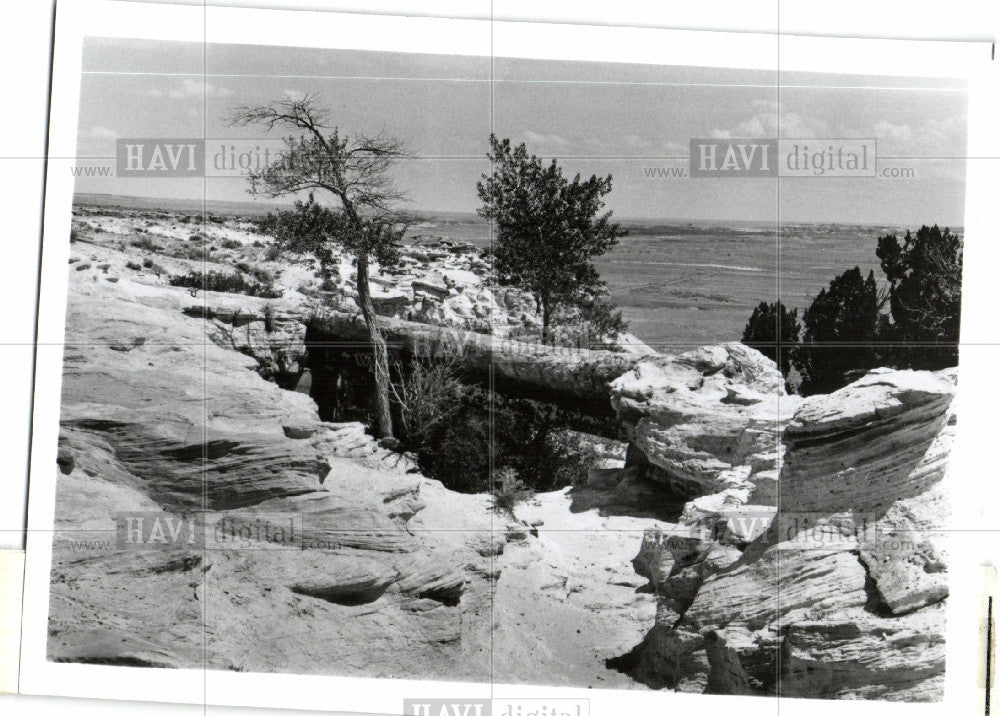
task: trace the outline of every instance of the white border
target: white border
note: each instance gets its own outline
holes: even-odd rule
[[[491,51],[500,56],[775,70],[780,60],[781,70],[965,78],[970,80],[970,156],[1000,156],[992,125],[997,110],[996,77],[983,43],[828,39],[751,34],[500,22],[395,17],[93,1],[60,4],[57,14],[50,157],[75,156],[83,36],[101,36],[489,56]],[[24,693],[175,702],[218,704],[394,713],[400,710],[403,697],[489,697],[491,685],[267,674],[124,668],[50,663],[45,660],[51,536],[54,519],[55,469],[67,287],[66,278],[73,181],[55,158],[50,162],[44,221],[43,291],[39,309],[39,337],[20,690]],[[850,707],[860,713],[939,713],[978,708],[970,657],[977,615],[970,606],[979,588],[978,563],[993,552],[982,534],[957,533],[952,554],[948,636],[949,654],[946,700],[938,705],[853,702]],[[592,714],[661,711],[665,706],[696,709],[735,707],[754,715],[777,711],[778,699],[725,697],[655,692],[494,685],[494,697],[589,698]],[[993,393],[979,390],[960,393],[963,434],[954,459],[962,490],[952,490],[957,524],[989,529],[987,509],[996,493],[993,475],[974,468],[994,463],[983,451],[991,442],[965,439],[967,424],[989,426]],[[998,341],[989,300],[995,287],[990,267],[1000,265],[995,247],[985,241],[968,241],[962,340]],[[987,162],[969,161],[967,236],[993,237],[984,230],[999,226]],[[962,349],[962,385],[993,385],[989,349]],[[781,700],[781,708],[831,714],[844,708],[843,702]],[[972,485],[991,487],[989,496],[976,492]]]

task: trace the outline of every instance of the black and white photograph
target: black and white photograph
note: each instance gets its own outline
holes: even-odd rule
[[[991,472],[957,470],[954,447],[967,418],[958,403],[966,355],[988,356],[988,341],[966,341],[965,249],[991,240],[968,227],[972,76],[991,62],[990,44],[833,39],[815,47],[799,37],[782,57],[777,37],[652,30],[601,49],[615,29],[533,35],[534,25],[467,22],[247,9],[247,32],[196,5],[177,12],[202,24],[176,31],[97,3],[115,31],[82,33],[55,79],[51,130],[70,151],[50,168],[45,222],[31,472],[22,678],[35,693],[422,714],[603,715],[617,702],[637,711],[721,706],[712,696],[745,696],[753,711],[800,699],[943,704],[975,653],[952,660],[948,610],[976,611],[983,581],[953,586],[955,559],[979,565],[990,555],[970,555],[954,511]]]

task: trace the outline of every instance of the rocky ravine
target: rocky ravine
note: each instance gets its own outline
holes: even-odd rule
[[[219,324],[185,311],[197,303],[186,289],[147,284],[97,266],[71,271],[51,598],[49,655],[53,660],[111,664],[488,681],[492,649],[496,678],[644,688],[628,676],[605,668],[605,660],[630,647],[653,626],[655,596],[637,590],[643,583],[628,561],[645,528],[670,526],[654,518],[576,511],[566,492],[542,496],[527,521],[493,509],[489,496],[458,494],[419,474],[409,458],[383,449],[357,424],[323,423],[307,394],[283,389],[259,376],[259,360],[212,340]],[[239,524],[282,523],[284,514],[299,518],[305,538],[324,547],[204,549],[183,543],[140,550],[115,545],[115,518],[124,511],[185,517],[212,525],[224,516]],[[243,297],[212,293],[201,300],[222,303]],[[545,525],[559,527],[549,539]]]
[[[471,369],[499,358],[512,385],[607,406],[631,440],[626,465],[609,463],[576,487],[540,495],[509,513],[492,510],[489,496],[457,494],[420,475],[408,457],[384,450],[356,423],[322,423],[310,398],[262,379],[263,374],[292,388],[302,379],[308,302],[297,296],[272,300],[176,288],[128,265],[138,249],[105,235],[130,231],[117,218],[74,245],[70,282],[50,625],[50,659],[96,663],[473,680],[782,695],[929,700],[940,697],[944,660],[943,600],[947,597],[946,551],[936,531],[946,515],[943,478],[953,427],[954,374],[879,370],[830,396],[788,397],[775,364],[740,344],[706,347],[678,356],[651,356],[647,350],[567,357],[455,330]],[[114,540],[115,514],[129,511],[244,523],[299,518],[304,536],[324,548],[206,549],[180,544],[137,552],[97,540]],[[387,318],[388,334],[412,351],[444,334],[411,321]],[[350,313],[331,312],[322,325],[348,337],[358,328]],[[186,271],[198,263],[156,255]],[[186,240],[159,232],[159,242]]]

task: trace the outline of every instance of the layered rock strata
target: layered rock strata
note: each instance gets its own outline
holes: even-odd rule
[[[835,393],[806,398],[784,431],[785,460],[781,472],[777,518],[741,552],[714,541],[654,532],[648,533],[636,561],[637,570],[653,579],[660,598],[656,625],[637,648],[610,663],[652,686],[718,693],[750,693],[819,698],[880,698],[898,700],[934,700],[941,697],[944,671],[944,601],[947,596],[945,467],[956,424],[950,408],[955,389],[955,371],[933,373],[879,369]]]

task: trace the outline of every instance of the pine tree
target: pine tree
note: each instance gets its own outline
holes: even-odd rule
[[[802,344],[792,359],[796,367],[803,375],[802,393],[807,394],[831,392],[845,385],[857,375],[878,365],[880,353],[878,342],[879,310],[878,293],[873,271],[864,279],[858,266],[845,272],[830,282],[828,289],[822,289],[803,316],[805,328]]]
[[[935,369],[957,365],[961,304],[961,280],[963,249],[960,237],[936,225],[932,227],[922,226],[914,236],[908,230],[901,244],[894,234],[879,238],[876,252],[889,284],[889,300],[892,322],[887,328],[893,340],[914,345],[900,347],[893,351],[894,362],[902,366],[920,369]]]
[[[478,213],[496,222],[496,238],[493,250],[494,267],[500,280],[512,283],[531,293],[542,314],[542,340],[548,342],[552,317],[559,306],[580,301],[599,293],[603,284],[592,261],[610,249],[628,232],[611,221],[612,212],[602,213],[603,199],[611,190],[612,176],[582,180],[578,173],[572,181],[565,178],[555,159],[546,166],[538,157],[528,154],[524,143],[514,148],[509,140],[490,135],[492,172],[476,185],[483,204]]]
[[[769,303],[763,301],[755,308],[744,330],[741,342],[756,349],[777,363],[783,375],[787,378],[791,367],[791,353],[798,341],[801,328],[797,309],[788,310],[781,301]]]

